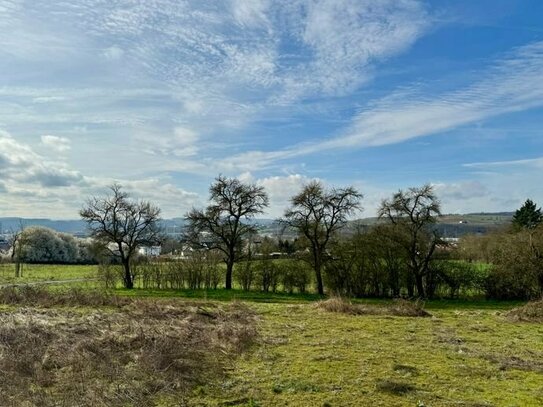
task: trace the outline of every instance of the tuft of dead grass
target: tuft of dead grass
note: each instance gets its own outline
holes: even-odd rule
[[[543,298],[536,301],[532,301],[522,306],[513,309],[506,313],[506,317],[512,321],[525,322],[543,322]]]
[[[391,394],[401,396],[399,395],[404,395],[411,392],[416,390],[415,386],[414,386],[409,383],[396,381],[388,379],[385,379],[376,381],[376,387],[379,391]]]
[[[328,299],[316,302],[315,307],[322,310],[329,312],[341,313],[348,314],[358,314],[358,310],[356,306],[350,301],[341,297],[332,297]]]
[[[0,406],[38,405],[43,406],[154,406],[160,398],[171,397],[182,406],[190,389],[225,374],[232,359],[252,344],[257,334],[254,321],[256,317],[253,311],[241,304],[221,305],[155,300],[128,300],[118,309],[98,309],[84,313],[68,308],[24,308],[0,313]],[[30,300],[22,294],[11,298],[11,303],[24,304]],[[39,305],[52,304],[47,297],[40,297]],[[88,301],[89,297],[78,297],[79,300]],[[66,299],[60,303],[74,304]]]
[[[316,308],[329,312],[333,312],[354,315],[386,315],[410,317],[428,317],[432,315],[423,309],[423,303],[419,301],[409,301],[402,299],[398,299],[389,304],[381,305],[355,304],[348,300],[341,297],[332,297],[328,299],[319,301],[315,304]]]

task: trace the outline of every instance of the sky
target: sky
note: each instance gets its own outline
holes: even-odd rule
[[[355,186],[363,195],[361,217],[374,216],[381,200],[400,189],[432,183],[446,213],[512,211],[529,198],[543,205],[543,2],[539,0],[218,0],[0,0],[0,216],[46,217],[73,220],[89,196],[102,196],[113,182],[119,182],[134,198],[150,200],[161,207],[164,217],[182,217],[192,207],[206,205],[209,185],[220,174],[264,186],[272,203],[265,217],[280,217],[292,195],[313,179],[332,187]]]

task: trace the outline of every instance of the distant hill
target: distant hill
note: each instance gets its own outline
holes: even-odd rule
[[[444,214],[438,221],[436,228],[443,237],[458,237],[468,234],[483,234],[507,225],[511,222],[513,212],[501,212],[497,213]],[[82,236],[86,235],[86,224],[80,220],[55,220],[43,218],[29,218],[5,217],[0,219],[0,233],[7,233],[11,230],[18,230],[21,224],[25,227],[34,226],[48,227],[57,231]],[[260,218],[253,221],[263,233],[271,235],[280,235],[280,228],[276,223],[275,219]],[[185,222],[183,218],[163,219],[162,223],[167,233],[174,237],[180,235]],[[371,226],[379,221],[376,217],[358,219],[349,223],[349,229],[353,230],[358,225]],[[284,236],[293,237],[295,232],[285,231]]]
[[[485,234],[509,225],[512,219],[514,212],[500,212],[496,213],[480,213],[458,214],[445,214],[439,218],[435,228],[442,237],[460,237],[469,234]],[[378,222],[378,218],[373,217],[371,218],[364,218],[350,223],[350,228],[354,230],[356,225],[371,226]]]
[[[8,233],[11,231],[18,230],[22,224],[23,227],[38,226],[46,227],[60,232],[67,233],[79,236],[85,236],[87,233],[86,223],[81,220],[56,220],[41,218],[30,218],[4,217],[0,219],[0,234]],[[168,230],[173,230],[177,232],[184,224],[184,219],[181,218],[163,219],[163,226]]]
[[[73,234],[79,234],[84,232],[86,228],[85,223],[80,220],[54,220],[42,218],[30,218],[8,217],[0,218],[0,229],[1,233],[7,233],[14,230],[18,230],[22,224],[23,227],[36,226],[41,226],[50,228],[60,232],[63,232]]]

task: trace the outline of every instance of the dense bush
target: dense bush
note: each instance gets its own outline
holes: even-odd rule
[[[453,298],[458,297],[462,294],[468,295],[472,294],[476,294],[484,291],[488,278],[489,268],[484,265],[469,262],[462,260],[440,260],[434,262],[432,266],[436,273],[437,277],[436,286],[436,290],[441,296],[445,296]]]
[[[194,251],[188,258],[168,261],[158,261],[143,257],[136,260],[132,267],[135,276],[135,280],[142,287],[148,289],[180,289],[184,288],[193,289],[217,289],[220,283],[223,273],[220,263],[220,259],[217,254],[211,251],[206,252]],[[100,277],[104,282],[109,279],[115,281],[120,281],[122,270],[117,266],[110,266],[102,265],[103,271],[100,272]]]
[[[90,244],[69,234],[57,232],[48,228],[35,226],[27,228],[23,231],[20,238],[17,243],[21,245],[19,261],[30,263],[70,264],[83,263],[95,263],[94,256],[90,248]]]
[[[312,269],[308,263],[300,260],[291,260],[278,263],[276,267],[279,269],[279,275],[281,276],[282,286],[284,290],[292,294],[295,290],[300,293],[305,293],[312,282]]]
[[[396,297],[400,295],[402,290],[407,292],[414,283],[409,277],[406,266],[408,262],[391,234],[391,229],[383,227],[373,229],[367,232],[360,232],[348,239],[336,242],[331,252],[331,257],[326,265],[325,279],[328,288],[336,294],[356,297],[373,296],[385,296]]]
[[[504,233],[496,242],[496,248],[492,253],[492,267],[486,283],[487,295],[492,298],[501,299],[532,299],[541,295],[543,288],[543,258],[540,253],[543,248],[543,236],[542,229],[531,231],[521,231],[517,233]]]
[[[490,264],[486,273],[474,272],[478,282],[489,298],[500,299],[532,299],[541,296],[543,292],[543,228],[539,226],[529,229],[512,228],[484,236],[469,236],[462,238],[456,252],[456,257],[468,260],[483,260]]]
[[[291,293],[295,292],[305,293],[311,285],[311,267],[306,263],[296,259],[273,259],[268,257],[250,261],[242,262],[236,266],[235,274],[236,282],[240,285],[243,290],[257,289],[266,292],[274,292],[281,290]]]

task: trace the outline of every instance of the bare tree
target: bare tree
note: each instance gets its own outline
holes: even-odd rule
[[[315,271],[318,293],[324,295],[324,290],[322,276],[322,268],[325,262],[327,245],[338,230],[346,224],[348,217],[361,208],[359,203],[362,196],[357,190],[352,187],[333,189],[326,191],[320,182],[311,182],[298,194],[291,198],[291,207],[285,211],[283,222],[288,226],[294,228],[309,241],[311,252],[311,264]]]
[[[256,232],[255,226],[249,223],[244,222],[263,212],[269,203],[268,196],[263,187],[252,184],[242,183],[239,179],[219,176],[210,187],[210,205],[204,210],[192,209],[185,217],[188,222],[187,235],[188,239],[205,246],[210,249],[218,249],[223,253],[225,262],[227,267],[225,285],[226,289],[232,289],[232,277],[234,264],[243,258],[242,242],[244,237]]]
[[[418,296],[425,297],[424,278],[428,275],[430,262],[433,256],[436,246],[440,241],[436,233],[430,230],[430,225],[434,224],[440,214],[440,203],[435,194],[431,185],[427,184],[419,188],[410,188],[406,191],[401,190],[394,194],[391,199],[383,200],[379,210],[379,217],[387,220],[396,227],[396,239],[400,247],[404,249],[409,261],[408,267],[415,281]],[[412,286],[409,290],[412,296]]]
[[[105,197],[93,197],[88,200],[86,206],[80,212],[80,216],[87,224],[93,238],[103,243],[105,248],[114,256],[120,259],[124,271],[123,276],[124,287],[131,289],[134,285],[134,274],[131,269],[131,261],[139,246],[159,244],[162,236],[159,225],[160,217],[160,209],[146,201],[132,201],[126,192],[122,191],[122,186],[115,184],[110,187],[113,194]]]
[[[9,235],[9,243],[11,247],[11,259],[15,266],[15,278],[22,277],[22,257],[24,246],[24,225],[22,221],[20,221],[18,230],[12,230]]]

